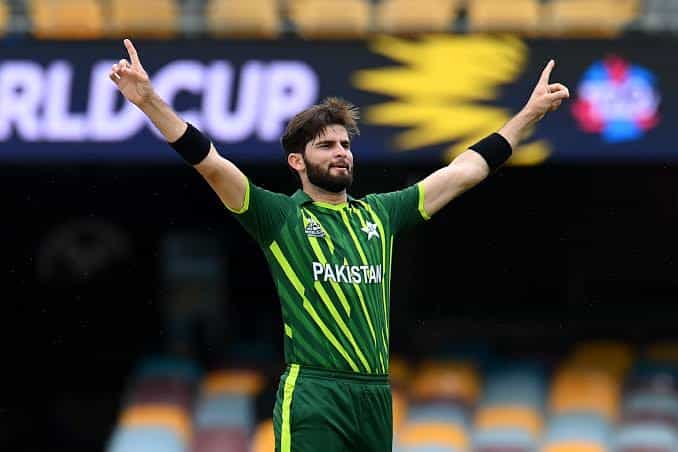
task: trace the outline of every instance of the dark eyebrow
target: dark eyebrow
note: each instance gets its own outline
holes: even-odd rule
[[[345,143],[350,145],[350,140],[322,140],[315,143],[315,146],[319,146],[327,144],[331,144],[335,142],[336,141],[338,141],[343,144]]]

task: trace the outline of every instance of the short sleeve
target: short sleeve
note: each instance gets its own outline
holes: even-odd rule
[[[294,203],[290,197],[282,194],[269,191],[262,188],[254,184],[248,179],[244,202],[242,208],[238,210],[231,209],[230,207],[226,206],[234,215],[236,219],[253,238],[262,246],[267,246],[273,241],[283,225],[286,218],[294,210]]]
[[[418,183],[401,190],[385,193],[371,195],[377,202],[381,204],[388,216],[391,229],[394,233],[410,228],[430,218],[424,209],[424,190],[422,185]]]

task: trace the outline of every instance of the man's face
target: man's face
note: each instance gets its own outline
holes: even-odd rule
[[[350,142],[346,129],[339,125],[332,125],[327,127],[324,134],[317,136],[306,145],[303,157],[305,163],[307,176],[310,182],[318,187],[330,192],[338,193],[349,188],[353,180],[353,157],[350,147]]]

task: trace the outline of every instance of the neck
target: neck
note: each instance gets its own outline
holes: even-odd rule
[[[346,190],[342,190],[342,191],[338,193],[330,192],[314,185],[310,183],[305,183],[302,188],[304,192],[310,196],[313,201],[325,202],[331,204],[335,205],[347,202],[347,195]]]

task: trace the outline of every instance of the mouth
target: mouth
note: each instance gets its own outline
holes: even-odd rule
[[[332,164],[331,166],[330,164],[330,169],[334,168],[341,169],[348,171],[349,169],[349,168],[348,164]]]

